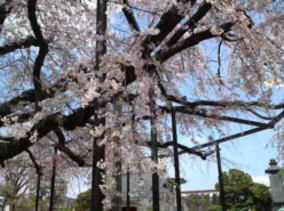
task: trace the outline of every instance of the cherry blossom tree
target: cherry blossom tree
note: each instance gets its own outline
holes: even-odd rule
[[[284,115],[284,105],[280,96],[283,85],[283,42],[284,6],[282,0],[247,1],[241,0],[159,0],[155,1],[137,0],[99,0],[95,1],[83,0],[66,1],[62,0],[2,0],[0,6],[0,45],[1,86],[2,90],[0,110],[0,141],[0,162],[4,162],[39,144],[45,144],[48,136],[56,136],[55,146],[66,158],[65,166],[90,166],[93,160],[93,210],[110,209],[112,205],[112,199],[116,197],[116,176],[127,171],[133,172],[140,171],[153,173],[153,210],[159,210],[159,192],[158,187],[159,177],[163,175],[165,165],[164,158],[172,155],[168,147],[175,145],[175,158],[181,153],[191,153],[204,158],[207,154],[200,148],[263,130],[274,128]],[[190,143],[198,146],[193,148],[177,143],[177,134],[172,135],[172,127],[169,123],[169,113],[177,121],[179,132],[190,137]],[[230,123],[245,125],[245,131],[231,135],[227,133]],[[199,136],[208,137],[208,144],[198,145]]]

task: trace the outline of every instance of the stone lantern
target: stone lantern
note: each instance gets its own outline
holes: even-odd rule
[[[283,185],[284,179],[284,169],[277,166],[277,163],[275,159],[271,159],[269,164],[270,166],[269,168],[265,170],[265,173],[269,174],[269,178],[270,182],[272,199],[273,203],[273,211],[277,211],[282,208],[284,208],[284,183]]]

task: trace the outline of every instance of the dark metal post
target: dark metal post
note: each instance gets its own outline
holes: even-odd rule
[[[153,96],[154,90],[151,89],[149,94],[150,100],[150,108],[151,116],[150,120],[151,130],[151,143],[152,141],[151,150],[151,156],[152,160],[156,163],[158,163],[158,147],[157,134],[156,121],[155,103],[153,99]],[[159,177],[157,172],[156,172],[152,174],[152,183],[153,211],[158,211],[160,210],[159,201]]]
[[[176,124],[176,120],[175,111],[172,109],[171,113],[172,117],[172,128],[173,140],[174,158],[175,177],[176,193],[176,199],[177,211],[181,211],[182,210],[181,197],[181,189],[180,174],[179,163],[178,146],[177,148],[178,141]]]
[[[39,211],[39,207],[40,193],[41,176],[41,173],[39,172],[37,172],[37,179],[36,194],[35,209],[35,211]]]
[[[40,210],[39,209],[40,191],[41,178],[42,174],[41,167],[37,162],[34,156],[33,157],[33,153],[28,149],[26,151],[28,154],[30,158],[33,163],[37,174],[37,178],[36,193],[35,210],[36,211]]]
[[[218,173],[219,184],[220,192],[220,197],[219,195],[221,205],[222,207],[222,211],[226,211],[225,197],[223,181],[222,167],[221,165],[220,150],[218,142],[215,146],[216,152],[217,161]]]
[[[127,181],[125,182],[127,183],[126,186],[127,184],[126,189],[127,189],[126,192],[127,193],[126,198],[127,211],[130,211],[130,194],[129,196],[130,188],[130,176],[129,169],[127,169],[127,173],[126,178]]]
[[[54,203],[55,193],[55,189],[56,173],[56,159],[57,151],[57,147],[54,147],[54,151],[53,164],[52,170],[51,185],[50,183],[51,188],[50,192],[50,196],[49,211],[53,211],[54,209]]]
[[[101,190],[99,186],[103,184],[103,179],[102,177],[104,173],[104,170],[98,167],[97,164],[97,163],[103,159],[104,159],[104,155],[105,147],[103,146],[99,146],[97,145],[97,141],[98,140],[94,139],[93,148],[93,162],[92,181],[92,185],[91,204],[91,211],[102,211],[103,209],[103,204],[102,202],[104,198],[104,195]]]

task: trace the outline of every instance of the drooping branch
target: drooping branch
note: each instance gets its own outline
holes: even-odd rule
[[[62,152],[73,161],[79,165],[77,166],[84,166],[86,165],[85,161],[81,156],[76,154],[65,145],[66,141],[64,133],[58,128],[57,127],[54,131],[58,139],[58,144],[55,145],[56,148]]]
[[[218,63],[217,72],[217,76],[219,80],[220,84],[223,84],[221,73],[221,52],[222,38],[218,45],[217,58]]]
[[[74,162],[78,164],[77,165],[81,167],[86,166],[91,166],[89,165],[91,164],[87,165],[84,159],[79,155],[74,153],[71,149],[64,145],[60,144],[56,144],[57,149],[64,153],[64,154]]]
[[[32,152],[28,149],[24,150],[27,152],[34,166],[37,173],[37,174],[41,175],[39,174],[42,174],[40,165],[38,164]]]

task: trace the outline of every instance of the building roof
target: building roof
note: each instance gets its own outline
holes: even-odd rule
[[[207,193],[211,193],[218,192],[220,191],[214,189],[210,189],[208,190],[193,190],[183,191],[180,193],[185,194],[198,194],[205,193],[203,194]]]

